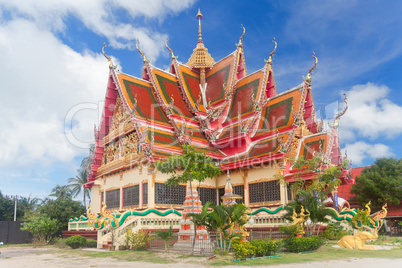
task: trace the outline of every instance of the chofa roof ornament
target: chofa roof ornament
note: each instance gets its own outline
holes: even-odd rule
[[[106,44],[104,41],[104,46],[102,48],[102,52],[105,58],[108,60],[109,64],[109,68],[114,68],[113,63],[110,56],[108,56],[105,52]]]
[[[343,116],[346,112],[348,108],[348,104],[347,100],[346,102],[347,98],[346,94],[344,94],[344,102],[346,105],[343,111],[339,113],[338,114],[335,118],[333,126],[335,128],[337,128],[339,124],[338,125],[338,120],[339,120],[341,116]]]
[[[144,52],[141,51],[139,47],[140,42],[138,38],[137,40],[136,47],[138,51],[141,55],[143,57],[143,61],[146,62],[147,60],[145,56]]]
[[[309,82],[311,81],[311,74],[316,67],[318,62],[318,58],[315,56],[315,52],[313,52],[312,56],[315,60],[315,63],[314,64],[309,70],[306,80]]]
[[[169,38],[167,36],[165,43],[165,45],[168,50],[171,54],[171,58],[173,59],[178,57],[175,57],[172,50],[168,45]]]
[[[272,41],[275,45],[274,49],[270,54],[268,61],[269,64],[272,64],[272,58],[275,52],[276,52],[277,46],[277,41],[276,43],[275,38],[274,36]]]
[[[239,43],[237,45],[238,47],[242,47],[243,44],[242,43],[243,37],[244,39],[245,31],[245,26],[244,28],[243,24],[241,24],[241,28],[243,29],[243,32],[239,40]]]

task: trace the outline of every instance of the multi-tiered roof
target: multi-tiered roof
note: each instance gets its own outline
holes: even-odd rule
[[[316,152],[321,152],[325,162],[339,164],[340,158],[336,126],[332,127],[328,132],[323,132],[316,119],[311,86],[311,75],[317,63],[317,57],[315,63],[302,83],[294,88],[278,94],[275,83],[272,60],[277,45],[274,38],[275,48],[261,69],[247,75],[242,40],[244,36],[244,31],[234,52],[216,62],[209,53],[202,40],[201,23],[202,14],[198,12],[197,17],[199,21],[198,43],[186,64],[179,62],[166,42],[166,46],[172,55],[169,70],[163,70],[151,65],[136,45],[143,58],[143,69],[141,78],[117,72],[111,63],[103,116],[99,130],[95,131],[96,144],[95,157],[89,179],[90,182],[99,176],[98,171],[99,167],[109,164],[108,173],[128,166],[112,164],[119,158],[105,164],[106,144],[112,139],[128,138],[132,140],[131,146],[136,146],[137,156],[129,161],[129,165],[145,161],[151,162],[175,154],[181,154],[181,145],[191,145],[197,149],[203,150],[219,164],[222,170],[254,165],[271,161],[282,160],[288,157],[310,157]],[[128,119],[124,125],[113,124],[117,115]]]

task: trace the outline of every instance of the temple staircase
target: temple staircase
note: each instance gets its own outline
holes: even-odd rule
[[[180,223],[181,217],[177,215],[170,215],[166,217],[155,217],[155,215],[149,214],[146,216],[131,216],[126,219],[121,225],[116,228],[113,228],[109,225],[105,228],[98,230],[98,248],[102,248],[107,249],[112,245],[116,246],[116,250],[121,246],[125,245],[125,236],[127,231],[137,232],[140,230],[151,231],[167,229],[172,225],[174,230],[180,228]]]

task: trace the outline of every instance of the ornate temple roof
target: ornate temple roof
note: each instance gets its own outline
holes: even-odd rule
[[[197,149],[206,151],[209,156],[219,163],[222,169],[230,169],[293,157],[309,157],[320,150],[329,162],[339,162],[339,149],[336,129],[332,129],[328,132],[322,132],[316,119],[311,87],[311,74],[317,63],[317,57],[315,64],[308,72],[307,78],[294,88],[278,94],[275,82],[273,68],[273,56],[277,45],[274,38],[275,48],[261,69],[251,74],[247,74],[242,41],[245,32],[245,28],[235,51],[224,58],[215,62],[202,41],[201,22],[202,15],[200,11],[197,15],[199,24],[197,45],[186,64],[179,62],[166,42],[166,46],[172,55],[169,71],[162,70],[151,65],[140,50],[137,42],[137,47],[143,58],[143,70],[141,78],[115,72],[109,56],[105,55],[110,63],[110,73],[102,121],[96,136],[95,159],[89,179],[93,181],[99,174],[98,169],[102,164],[106,146],[113,140],[117,140],[131,131],[135,133],[138,143],[138,157],[136,161],[153,161],[175,154],[181,153],[181,145],[192,145]],[[115,133],[118,128],[110,130],[110,125],[113,119],[117,99],[121,100],[122,113],[128,118],[123,133]],[[103,173],[112,169],[100,168]],[[128,161],[125,166],[121,164],[120,168],[133,163]]]

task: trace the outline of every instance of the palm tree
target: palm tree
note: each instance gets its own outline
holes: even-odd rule
[[[68,185],[58,185],[58,184],[51,190],[51,194],[48,196],[56,197],[57,200],[66,199],[70,199],[72,198],[72,194],[70,189]]]
[[[195,246],[195,241],[197,233],[197,229],[201,226],[208,226],[208,222],[207,219],[209,215],[208,213],[208,209],[212,204],[212,202],[206,202],[202,208],[201,212],[199,213],[190,213],[186,215],[186,219],[189,218],[190,218],[194,225],[194,233],[193,237],[192,250],[191,255],[193,255]]]
[[[77,173],[78,173],[76,177],[72,177],[68,179],[69,186],[71,190],[71,194],[75,197],[83,191],[83,202],[86,209],[86,197],[90,198],[90,191],[88,188],[84,188],[83,185],[88,182],[87,181],[88,176],[87,169],[83,167],[77,169]]]
[[[219,235],[219,245],[221,250],[225,252],[230,250],[231,242],[234,237],[241,237],[241,234],[234,232],[235,228],[240,228],[246,224],[248,220],[248,210],[250,209],[243,204],[237,204],[233,206],[228,206],[211,204],[210,206],[213,211],[208,214],[206,226],[211,230],[217,231]],[[226,247],[228,241],[229,241],[229,245]]]
[[[18,206],[23,212],[23,219],[25,220],[29,219],[32,215],[37,206],[40,199],[36,198],[36,197],[31,199],[31,196],[27,197],[29,198],[23,197],[21,197],[18,201]]]
[[[82,159],[81,164],[81,168],[89,170],[91,166],[93,160],[95,147],[95,144],[90,144],[89,149],[89,155],[86,157]]]

